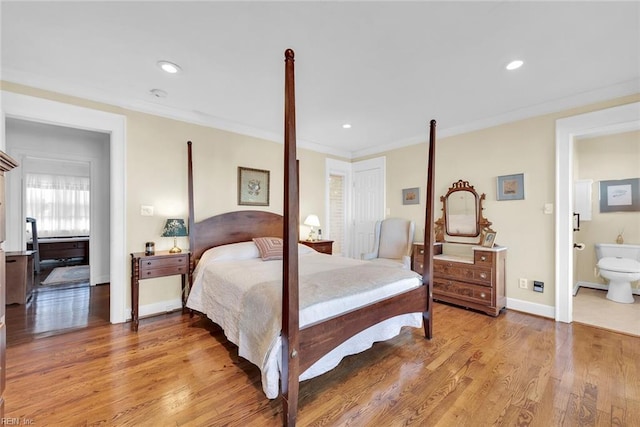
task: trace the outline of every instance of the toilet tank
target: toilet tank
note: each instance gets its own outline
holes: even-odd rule
[[[596,256],[598,260],[605,257],[613,257],[626,258],[635,260],[640,261],[640,245],[619,244],[597,243],[595,246]]]

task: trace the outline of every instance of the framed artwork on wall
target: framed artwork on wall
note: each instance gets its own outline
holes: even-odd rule
[[[612,212],[640,211],[640,178],[635,178],[631,179],[615,180],[600,181],[600,213]]]
[[[502,176],[498,176],[497,181],[497,201],[510,200],[524,200],[524,173],[519,174],[508,175]]]
[[[416,188],[411,188],[403,189],[402,191],[403,205],[406,205],[419,204],[419,187],[414,187]]]
[[[243,167],[238,167],[238,205],[259,206],[269,206],[269,185],[270,171]]]

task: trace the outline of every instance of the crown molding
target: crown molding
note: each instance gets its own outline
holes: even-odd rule
[[[46,77],[9,69],[2,69],[2,77],[5,81],[102,103],[126,109],[218,129],[283,144],[283,134],[212,116],[202,112],[177,109],[142,100],[126,100],[99,89],[66,84]],[[633,79],[598,89],[511,111],[507,113],[478,120],[458,126],[445,127],[439,122],[438,136],[439,139],[471,132],[520,120],[561,111],[611,99],[640,93],[640,79]],[[423,143],[427,141],[427,131],[425,126],[425,134],[415,136],[360,150],[351,151],[328,147],[313,141],[298,139],[298,147],[321,153],[337,156],[350,160]]]

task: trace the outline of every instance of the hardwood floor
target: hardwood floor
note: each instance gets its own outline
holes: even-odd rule
[[[557,426],[640,426],[640,339],[579,324],[564,324],[508,310],[497,318],[437,303],[434,313],[434,339],[426,341],[420,329],[404,329],[399,336],[358,355],[348,357],[333,371],[301,384],[299,426],[459,426],[506,425]],[[205,319],[174,313],[140,320],[139,333],[130,332],[130,324],[106,324],[10,345],[7,352],[6,416],[29,420],[35,425],[180,426],[281,426],[281,399],[267,400],[262,392],[259,369],[237,355],[237,348],[226,340],[220,328]]]
[[[7,345],[10,346],[40,338],[67,332],[77,329],[109,324],[109,300],[110,296],[108,284],[90,287],[88,282],[84,283],[74,283],[51,286],[41,286],[40,284],[57,265],[52,263],[50,267],[43,267],[40,273],[36,275],[34,291],[30,300],[25,304],[13,304],[6,306]]]

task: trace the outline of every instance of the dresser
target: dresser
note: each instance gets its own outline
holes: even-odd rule
[[[5,254],[0,245],[0,420],[5,420],[4,393],[6,386],[6,334],[5,311],[6,285],[6,275]],[[5,230],[6,224],[5,201],[5,181],[4,174],[14,168],[18,166],[17,162],[0,150],[0,244],[5,240],[6,235]]]
[[[332,250],[333,240],[318,240],[314,241],[300,241],[301,244],[308,246],[312,248],[318,252],[327,254],[332,255]]]
[[[506,306],[505,285],[507,248],[503,246],[486,247],[478,246],[469,246],[465,248],[465,254],[453,254],[443,253],[443,244],[437,243],[434,248],[433,273],[433,299],[480,311],[493,316],[498,316],[501,309]],[[412,269],[421,275],[424,263],[424,245],[415,242],[412,255]]]

